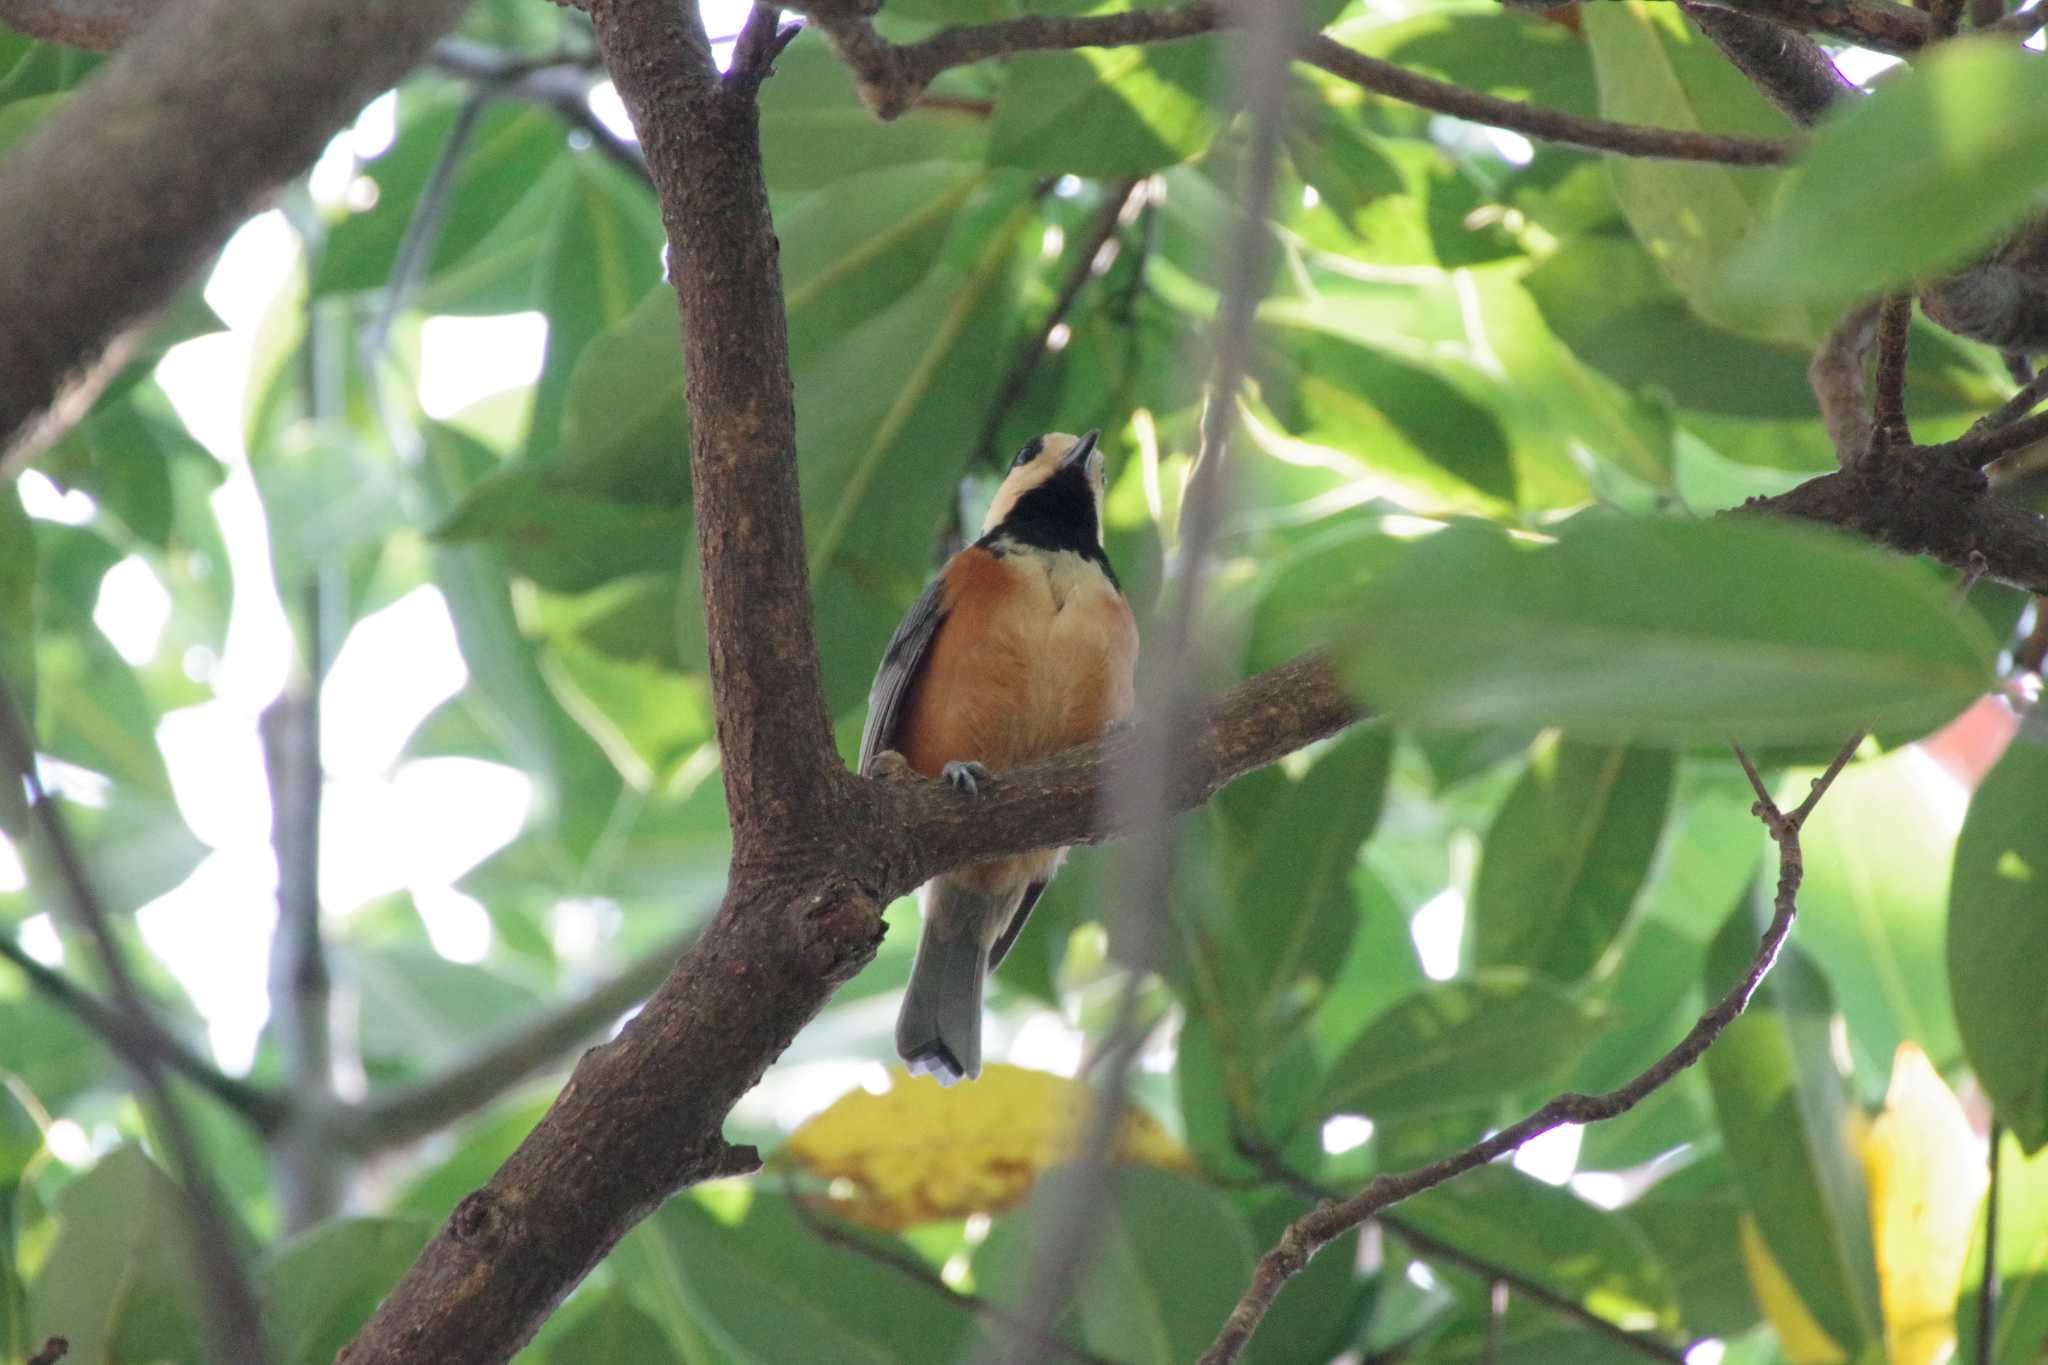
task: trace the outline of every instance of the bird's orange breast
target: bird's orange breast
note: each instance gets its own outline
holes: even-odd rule
[[[975,546],[956,555],[945,567],[945,614],[908,696],[893,744],[919,773],[935,777],[949,761],[976,761],[998,771],[1096,738],[1130,714],[1138,643],[1134,618],[1120,593],[1095,564],[1072,552],[1021,551],[998,555]]]

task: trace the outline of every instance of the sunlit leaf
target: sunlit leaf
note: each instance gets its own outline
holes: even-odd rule
[[[416,1258],[434,1231],[433,1223],[419,1219],[355,1218],[324,1223],[274,1250],[260,1272],[272,1341],[284,1365],[329,1365],[374,1313],[379,1302]]]
[[[1843,537],[1789,525],[1742,522],[1613,521],[1565,529],[1554,546],[1527,547],[1493,532],[1459,527],[1423,539],[1371,584],[1357,605],[1358,644],[1345,659],[1347,675],[1377,710],[1423,724],[1531,723],[1620,738],[1833,742],[1864,726],[1918,732],[1950,718],[1989,686],[1995,646],[1980,624],[1949,609],[1944,589],[1918,567]]]
[[[1000,1212],[1023,1202],[1042,1172],[1072,1157],[1076,1139],[1094,1098],[1087,1083],[1000,1063],[990,1063],[976,1083],[951,1090],[895,1070],[890,1090],[878,1095],[857,1088],[792,1132],[785,1152],[813,1177],[850,1180],[856,1193],[831,1203],[837,1214],[872,1227],[894,1229],[977,1211]],[[1185,1151],[1141,1110],[1127,1115],[1115,1148],[1120,1160],[1183,1167],[1189,1163]]]
[[[1186,160],[1203,151],[1222,124],[1218,82],[1223,73],[1214,39],[1202,38],[1164,44],[1027,53],[1011,57],[990,131],[990,161],[1042,173],[1103,177],[1143,175]]]

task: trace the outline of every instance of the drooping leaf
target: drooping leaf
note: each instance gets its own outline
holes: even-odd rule
[[[1356,607],[1360,643],[1345,659],[1347,675],[1377,710],[1428,725],[1512,724],[1563,725],[1585,735],[1621,738],[1834,742],[1858,728],[1878,726],[1915,734],[1949,718],[1988,687],[1995,646],[1980,624],[1948,608],[1945,591],[1919,567],[1838,536],[1789,525],[1748,522],[1604,521],[1565,530],[1554,545],[1532,549],[1491,531],[1457,527],[1419,541],[1368,588]]]
[[[1509,796],[1487,837],[1470,911],[1476,962],[1482,965],[1522,966],[1567,983],[1592,971],[1622,927],[1647,874],[1669,811],[1676,763],[1669,750],[1565,741],[1539,751]]]
[[[892,1230],[973,1212],[1001,1212],[1023,1202],[1043,1172],[1070,1158],[1093,1099],[1087,1083],[1000,1063],[990,1063],[974,1085],[955,1092],[896,1070],[887,1093],[853,1090],[792,1132],[785,1153],[808,1173],[821,1179],[851,1181],[856,1193],[832,1202],[835,1213],[868,1226]],[[1114,1151],[1119,1160],[1186,1167],[1188,1156],[1142,1109],[1127,1114]]]
[[[322,1223],[273,1251],[262,1268],[261,1277],[272,1343],[284,1365],[328,1365],[366,1323],[381,1300],[414,1261],[435,1229],[424,1219],[352,1218]]]
[[[1599,1028],[1599,1012],[1573,1000],[1555,987],[1521,972],[1497,969],[1469,979],[1429,984],[1407,996],[1373,1021],[1331,1068],[1318,1102],[1325,1113],[1357,1112],[1375,1120],[1446,1112],[1489,1103],[1557,1077],[1570,1067]]]
[[[1941,1067],[1952,1063],[1960,1051],[1942,947],[1949,894],[1945,875],[1963,813],[1952,779],[1916,748],[1905,748],[1874,762],[1854,764],[1841,774],[1804,829],[1805,880],[1800,893],[1800,939],[1826,968],[1858,1053],[1878,1076],[1901,1043],[1914,1041]],[[1806,772],[1786,785],[1784,796],[1795,805],[1808,789]]]
[[[1758,1244],[1767,1250],[1793,1295],[1830,1339],[1852,1357],[1883,1334],[1868,1200],[1853,1130],[1856,1115],[1834,1063],[1828,1036],[1833,1005],[1826,983],[1801,949],[1785,947],[1743,1014],[1725,1028],[1704,1061],[1728,1161],[1756,1222]],[[1703,983],[1710,997],[1718,998],[1745,969],[1755,950],[1761,917],[1770,907],[1745,896],[1730,916],[1709,954]],[[1758,1285],[1758,1299],[1772,1312],[1774,1294],[1768,1280]]]
[[[1011,57],[990,130],[989,160],[1043,174],[1067,174],[1103,178],[1144,175],[1187,160],[1204,151],[1221,125],[1218,47],[1213,37],[1162,44],[1029,53]]]
[[[2031,968],[2048,957],[2048,822],[2042,818],[2042,794],[2048,791],[2048,738],[2031,724],[2014,740],[1973,797],[1956,843],[1947,919],[1948,976],[1958,1030],[1970,1063],[2008,1128],[2030,1155],[2048,1144],[2048,1054],[2041,1045],[2048,1032],[2048,1000]]]
[[[929,162],[980,163],[987,143],[987,115],[967,107],[917,106],[885,125],[858,101],[848,72],[820,42],[796,42],[777,60],[775,79],[764,85],[760,99],[763,167],[771,190],[778,192],[813,189],[842,180],[858,180],[884,168]]]

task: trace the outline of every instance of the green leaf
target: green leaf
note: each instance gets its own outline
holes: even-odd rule
[[[493,543],[501,545],[510,568],[545,587],[560,592],[583,592],[628,575],[676,570],[691,522],[689,506],[629,503],[576,490],[553,464],[523,462],[505,465],[472,485],[454,511],[433,531],[436,539],[450,545]]]
[[[1995,1103],[1999,1117],[2030,1154],[2048,1145],[2048,995],[2040,989],[2039,965],[2048,959],[2048,821],[2042,820],[2042,793],[2048,790],[2048,734],[2032,721],[2014,740],[1974,794],[1957,841],[1948,902],[1947,958],[1956,1022],[1970,1064]]]
[[[1546,1184],[1506,1166],[1494,1163],[1402,1203],[1395,1212],[1395,1225],[1407,1224],[1465,1254],[1513,1272],[1570,1301],[1584,1305],[1611,1319],[1647,1319],[1666,1325],[1676,1320],[1676,1301],[1664,1267],[1640,1233],[1625,1220],[1587,1204],[1565,1189]]]
[[[1125,1365],[1180,1365],[1204,1351],[1251,1275],[1253,1247],[1241,1217],[1226,1196],[1190,1176],[1155,1168],[1133,1167],[1114,1170],[1096,1208],[1098,1219],[1093,1258],[1075,1279],[1082,1339],[1089,1350]],[[1000,1265],[989,1267],[989,1297],[1013,1309],[1023,1302],[1025,1271],[1045,1234],[1046,1215],[1071,1198],[1075,1172],[1063,1168],[1042,1176],[1029,1206],[1010,1219],[1019,1235]]]
[[[989,161],[1040,173],[1105,178],[1145,175],[1193,158],[1212,142],[1222,122],[1216,39],[1198,38],[1174,43],[1019,54],[1009,59],[990,134]]]
[[[1500,1101],[1505,1096],[1541,1086],[1568,1070],[1598,1031],[1600,1011],[1575,1001],[1551,984],[1522,972],[1496,968],[1465,980],[1429,984],[1410,994],[1373,1021],[1331,1068],[1318,1104],[1323,1113],[1356,1112],[1376,1120],[1445,1113]]]
[[[1231,899],[1264,998],[1286,993],[1304,974],[1327,986],[1342,970],[1360,919],[1351,881],[1361,847],[1378,821],[1385,795],[1392,748],[1392,733],[1383,727],[1358,726],[1320,755],[1308,773],[1273,800]]]
[[[2039,1359],[2041,1342],[2048,1337],[2048,1155],[2023,1156],[2016,1139],[2009,1131],[1999,1149],[1996,1272],[1998,1282],[1992,1353],[1986,1358],[1977,1353],[1977,1324],[1985,1258],[1984,1222],[1980,1217],[1975,1243],[1962,1277],[1956,1317],[1958,1335],[1955,1361],[1990,1360],[1995,1365],[2034,1365]]]
[[[268,1257],[261,1276],[272,1342],[283,1365],[329,1365],[368,1320],[384,1296],[411,1265],[434,1232],[434,1223],[423,1219],[355,1218],[323,1223],[278,1248]]]
[[[1620,1213],[1648,1242],[1669,1274],[1681,1318],[1690,1334],[1731,1337],[1749,1329],[1761,1319],[1742,1261],[1738,1233],[1743,1204],[1732,1195],[1668,1191],[1661,1185]]]
[[[659,1322],[633,1304],[624,1290],[609,1289],[584,1306],[566,1307],[558,1316],[567,1325],[541,1338],[544,1359],[554,1365],[592,1365],[596,1362],[617,1362],[621,1365],[666,1365],[686,1359],[677,1353]]]
[[[845,180],[857,181],[882,168],[929,162],[981,163],[987,141],[987,116],[968,109],[921,104],[884,125],[855,96],[850,75],[821,42],[795,43],[777,60],[775,78],[763,87],[760,99],[763,164],[770,189],[778,193],[816,188]]]
[[[830,1245],[803,1225],[785,1198],[757,1189],[743,1221],[728,1226],[691,1196],[674,1198],[622,1243],[614,1258],[641,1306],[659,1319],[693,1321],[730,1358],[756,1365],[784,1365],[793,1361],[829,1361],[857,1365],[952,1365],[969,1339],[971,1317],[909,1280],[867,1258]],[[873,1238],[893,1255],[916,1256],[895,1238]]]
[[[1887,1074],[1899,1043],[1916,1041],[1939,1069],[1956,1062],[1960,1048],[1943,959],[1943,936],[1949,921],[1948,869],[1963,814],[1952,778],[1916,748],[1905,748],[1875,762],[1856,764],[1842,773],[1801,832],[1806,871],[1799,898],[1801,942],[1825,966],[1859,1057],[1878,1075]],[[1801,773],[1782,794],[1793,805],[1806,794],[1808,773]]]
[[[203,1295],[182,1214],[182,1197],[174,1183],[135,1147],[124,1147],[106,1155],[62,1195],[57,1212],[61,1231],[31,1286],[32,1341],[63,1335],[70,1343],[70,1359],[91,1363],[200,1358]]]
[[[1867,1193],[1852,1130],[1854,1110],[1830,1048],[1829,1033],[1834,1007],[1826,983],[1802,950],[1787,945],[1741,1015],[1727,1027],[1706,1054],[1705,1063],[1727,1158],[1766,1243],[1803,1302],[1830,1337],[1853,1357],[1866,1345],[1883,1341]],[[1708,954],[1704,983],[1709,998],[1717,998],[1748,968],[1769,902],[1755,891],[1740,900]]]
[[[311,272],[314,295],[381,288],[389,282],[401,242],[416,212],[419,197],[445,147],[461,107],[461,99],[408,89],[400,95],[400,125],[393,146],[361,169],[378,188],[374,205],[331,226]],[[563,124],[552,111],[537,105],[503,101],[491,104],[478,119],[452,180],[444,215],[422,282],[432,282],[475,247],[568,152]]]
[[[1729,261],[1767,222],[1783,171],[1610,155],[1605,160],[1616,198],[1634,233],[1701,317],[1739,333],[1809,348],[1829,320],[1778,299],[1733,299],[1724,285]],[[1785,136],[1794,130],[1674,7],[1630,0],[1617,4],[1598,4],[1581,13],[1599,83],[1601,115],[1612,120],[1689,131]]]
[[[1555,545],[1531,549],[1489,529],[1455,528],[1424,538],[1371,585],[1357,606],[1359,644],[1343,660],[1349,678],[1376,710],[1411,722],[1437,726],[1562,725],[1588,736],[1666,740],[1831,743],[1864,726],[1919,734],[1954,715],[1991,685],[1996,646],[1980,623],[1950,609],[1947,591],[1923,568],[1842,536],[1788,524],[1720,520],[1711,523],[1600,520],[1563,529]]]
[[[1761,307],[1783,308],[1786,297],[1842,302],[1953,267],[1990,244],[2034,203],[2037,188],[2048,175],[2048,99],[2033,54],[1996,39],[1966,39],[1942,45],[1883,83],[1868,100],[1845,100],[1819,131],[1736,284]]]
[[[1482,965],[1522,966],[1563,982],[1577,981],[1595,968],[1621,929],[1648,872],[1669,810],[1676,762],[1669,750],[1589,744],[1568,739],[1540,750],[1507,799],[1486,838],[1472,903],[1475,961]]]

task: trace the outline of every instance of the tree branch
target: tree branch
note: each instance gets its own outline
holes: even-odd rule
[[[1238,1359],[1289,1279],[1304,1269],[1311,1257],[1331,1240],[1406,1199],[1514,1151],[1529,1140],[1560,1125],[1600,1122],[1628,1111],[1696,1061],[1742,1011],[1774,961],[1796,915],[1796,898],[1804,873],[1799,828],[1863,741],[1859,732],[1842,749],[1799,808],[1787,815],[1778,809],[1738,744],[1734,747],[1758,797],[1753,808],[1780,849],[1780,869],[1772,917],[1746,970],[1672,1049],[1623,1086],[1595,1096],[1567,1091],[1516,1123],[1439,1161],[1401,1173],[1376,1176],[1362,1191],[1345,1200],[1323,1204],[1292,1222],[1277,1244],[1261,1258],[1251,1282],[1199,1365],[1228,1365]]]
[[[1204,0],[1173,6],[1068,18],[1034,17],[945,30],[921,42],[899,47],[877,34],[859,0],[828,0],[811,5],[810,16],[854,75],[862,99],[880,118],[893,118],[915,104],[933,78],[954,66],[1020,52],[1167,42],[1202,34],[1235,21],[1224,6]],[[1296,53],[1299,58],[1374,92],[1447,114],[1520,132],[1535,138],[1641,156],[1747,165],[1774,165],[1789,161],[1798,149],[1795,143],[1644,127],[1566,114],[1470,91],[1359,53],[1319,34],[1307,37]],[[1925,23],[1925,16],[1883,0],[1852,0],[1903,11]]]
[[[616,975],[514,1029],[438,1074],[408,1086],[377,1093],[335,1115],[336,1140],[359,1154],[371,1153],[420,1138],[489,1103],[522,1080],[553,1063],[615,1021],[655,990],[700,936],[695,927],[639,958]]]
[[[1808,381],[1837,457],[1837,463],[1844,467],[1859,462],[1872,443],[1873,427],[1865,365],[1875,343],[1879,306],[1875,300],[1857,305],[1839,321],[1824,340],[1808,367]]]
[[[1839,97],[1856,90],[1815,42],[1780,25],[1701,0],[1680,0],[1680,8],[1738,70],[1742,71],[1771,102],[1797,124],[1811,127]]]
[[[102,70],[0,162],[0,373],[0,445],[51,404],[68,376],[86,367],[121,328],[168,301],[268,190],[312,162],[330,135],[376,94],[392,85],[463,12],[469,0],[274,0],[254,7],[241,0],[183,0],[137,33]]]
[[[269,1134],[287,1120],[292,1107],[289,1100],[267,1089],[232,1077],[158,1026],[142,1042],[152,1050],[165,1069],[194,1084],[250,1123],[261,1134]],[[74,1016],[100,1038],[109,1040],[130,1026],[115,1009],[56,970],[30,956],[12,937],[0,937],[0,956],[15,966],[35,989]]]
[[[1831,0],[1827,3],[1816,3],[1812,0],[1720,0],[1722,7],[1796,31],[1822,33],[1838,41],[1896,55],[1910,55],[1941,36],[1933,18],[1925,12],[1888,0]]]
[[[38,40],[56,42],[92,51],[109,52],[121,45],[129,35],[166,7],[165,0],[0,0],[0,22]]]
[[[1911,436],[1904,404],[1904,395],[1909,333],[1912,314],[1912,295],[1902,293],[1889,296],[1882,301],[1878,314],[1877,336],[1878,362],[1874,381],[1873,432],[1869,453],[1911,443]]]

